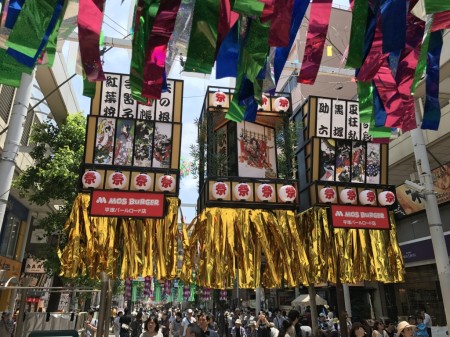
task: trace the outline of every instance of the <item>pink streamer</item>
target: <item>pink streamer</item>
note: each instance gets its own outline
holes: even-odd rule
[[[101,81],[105,80],[105,78],[100,57],[100,50],[99,45],[101,28],[103,19],[104,4],[105,0],[79,0],[78,27],[78,32],[81,58],[85,74],[87,78],[90,82]]]
[[[298,79],[298,83],[308,84],[313,85],[317,76],[321,61],[331,12],[332,0],[314,0],[311,4],[310,16],[310,20],[308,28],[307,38],[302,65]]]
[[[269,45],[272,47],[287,47],[289,43],[289,36],[292,17],[292,12],[294,4],[294,0],[275,0],[274,9],[270,28],[269,39]]]
[[[142,96],[152,99],[159,99],[161,96],[163,77],[164,73],[167,47],[168,42],[172,34],[175,25],[175,21],[181,0],[167,0],[161,2],[147,45],[146,52],[146,62],[144,67],[144,71],[142,91]]]

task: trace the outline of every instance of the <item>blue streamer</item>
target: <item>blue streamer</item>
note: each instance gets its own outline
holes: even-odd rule
[[[443,42],[442,31],[431,32],[427,58],[426,83],[426,97],[424,110],[424,114],[421,127],[423,129],[434,130],[438,130],[440,122],[441,114],[439,99],[439,72],[440,58]]]
[[[397,51],[404,49],[406,40],[406,28],[407,6],[408,2],[404,0],[386,0],[381,6],[381,12],[383,47],[383,53]]]
[[[373,88],[373,103],[374,119],[374,123],[375,127],[384,127],[386,122],[387,114],[376,87],[375,84],[372,84]]]
[[[239,56],[239,19],[227,34],[220,47],[216,59],[216,79],[219,79],[227,77],[237,77],[237,68]]]
[[[40,56],[43,50],[47,44],[48,40],[56,25],[60,14],[63,8],[65,0],[58,0],[56,5],[51,19],[48,25],[47,29],[43,38],[38,48],[34,57],[31,57],[11,48],[8,47],[7,54],[15,58],[16,60],[29,67],[34,67],[37,60]]]
[[[22,8],[25,1],[26,0],[12,0],[14,1],[10,1],[8,8],[7,16],[5,22],[5,27],[10,29],[14,29],[13,28]]]
[[[290,30],[289,46],[276,48],[274,62],[275,85],[277,85],[283,69],[287,60],[290,51],[294,42],[304,16],[309,4],[309,0],[295,0]]]

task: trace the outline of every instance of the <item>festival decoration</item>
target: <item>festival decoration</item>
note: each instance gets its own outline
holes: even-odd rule
[[[396,200],[395,195],[393,192],[389,191],[383,191],[378,194],[378,203],[382,206],[390,206],[394,204]]]
[[[134,177],[133,185],[136,190],[148,191],[151,188],[152,184],[151,177],[148,175],[144,173],[140,173]]]
[[[291,202],[295,201],[297,196],[297,192],[295,187],[291,185],[285,185],[281,187],[280,188],[278,192],[279,196],[279,198],[284,202]]]
[[[108,176],[108,184],[109,188],[113,189],[117,189],[121,190],[125,189],[126,186],[127,188],[127,177],[121,172],[117,171],[112,173]]]
[[[132,294],[132,279],[128,277],[128,278],[125,279],[124,296],[124,300],[131,300]]]
[[[219,300],[224,301],[228,300],[227,299],[227,290],[223,289],[220,290],[220,295]]]
[[[258,106],[258,110],[266,111],[270,111],[270,102],[269,98],[265,95],[262,95],[261,102],[263,104],[259,105]]]
[[[271,200],[274,196],[274,191],[273,187],[269,184],[262,184],[258,186],[256,193],[258,198],[263,201],[267,201]]]
[[[175,187],[175,179],[170,175],[162,175],[158,180],[158,186],[159,190],[166,192],[170,192],[174,191]]]
[[[285,97],[278,97],[275,101],[275,110],[277,111],[281,111],[283,112],[288,110],[290,106],[289,99]]]
[[[218,91],[214,93],[213,92],[212,105],[215,107],[222,107],[228,105],[228,95],[220,91]]]
[[[357,202],[357,195],[355,190],[351,188],[344,188],[339,194],[339,196],[341,203],[346,204],[356,204]]]
[[[252,189],[250,185],[246,183],[240,183],[234,186],[233,193],[235,199],[243,201],[249,200],[252,195]]]
[[[227,184],[223,182],[215,182],[212,187],[212,194],[213,198],[218,199],[225,199],[227,198],[229,193],[229,189]]]
[[[319,198],[320,202],[325,203],[335,203],[337,199],[337,194],[335,189],[331,187],[324,187],[320,189],[319,194]]]
[[[359,200],[360,204],[365,205],[375,205],[377,201],[376,195],[374,191],[367,189],[362,191],[359,194]]]
[[[82,177],[82,183],[84,188],[97,188],[101,185],[102,181],[101,175],[96,171],[94,170],[89,170],[84,173]]]
[[[152,280],[150,276],[146,276],[144,279],[144,297],[150,297],[152,284]]]

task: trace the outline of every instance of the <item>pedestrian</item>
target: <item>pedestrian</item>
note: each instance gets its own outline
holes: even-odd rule
[[[385,322],[385,330],[388,335],[388,337],[394,337],[395,332],[395,328],[394,324],[390,319],[386,319]]]
[[[151,315],[146,321],[144,324],[144,329],[145,331],[139,336],[142,337],[163,337],[162,333],[160,330],[160,328],[157,316],[155,316]]]
[[[257,330],[258,332],[257,333],[258,337],[270,337],[270,323],[267,318],[267,317],[264,312],[265,311],[261,311],[258,317],[258,319],[256,323]],[[290,337],[294,337],[296,336],[292,336]]]
[[[182,316],[181,312],[177,311],[175,314],[175,318],[172,322],[170,330],[173,337],[180,337],[183,335]]]
[[[130,314],[129,316],[129,310],[130,309],[126,308],[124,310],[124,315],[119,319],[120,329],[120,337],[130,337],[130,325],[132,321],[132,318]]]
[[[405,321],[402,321],[398,323],[397,328],[397,336],[400,337],[413,337],[414,335],[415,329],[415,325],[412,325]]]
[[[376,320],[373,326],[372,337],[388,337],[388,335],[386,331],[384,330],[385,326],[383,322]]]
[[[122,316],[123,316],[123,312],[118,310],[117,315],[114,319],[114,321],[113,325],[115,337],[120,337],[120,325],[119,321]]]
[[[271,335],[269,336],[274,337],[278,337],[279,333],[279,330],[276,328],[274,323],[272,321],[269,325],[270,327]]]
[[[183,337],[187,336],[186,335],[186,330],[189,324],[197,322],[193,316],[193,311],[192,309],[188,309],[186,312],[186,316],[184,317],[182,321],[183,331]]]
[[[424,320],[422,314],[420,314],[417,316],[416,335],[418,337],[429,337],[428,334],[427,328],[424,322]]]
[[[199,319],[197,323],[203,332],[205,336],[214,337],[219,337],[217,332],[209,328],[210,318],[211,318],[210,315],[206,315],[205,313],[201,313],[199,316]],[[244,337],[246,336],[242,336],[240,337]]]
[[[361,323],[357,322],[356,322],[352,324],[352,327],[349,334],[349,337],[363,337],[366,335],[366,331],[364,327]]]
[[[247,336],[245,330],[242,326],[242,322],[239,318],[235,320],[235,325],[231,330],[231,335],[234,337],[245,337]]]
[[[420,311],[423,317],[423,322],[425,325],[427,329],[427,334],[428,332],[429,337],[432,337],[432,333],[431,329],[432,325],[432,321],[430,315],[426,313],[426,311],[425,307],[422,307]]]
[[[253,320],[251,320],[248,325],[246,333],[247,335],[247,337],[257,337],[257,335],[256,322]]]
[[[130,332],[131,337],[139,337],[142,333],[143,322],[142,318],[143,314],[142,312],[138,312],[134,321],[131,322],[130,326],[131,334]]]
[[[95,337],[97,329],[97,319],[94,318],[95,311],[91,309],[91,310],[88,311],[88,316],[86,322],[85,321],[86,335],[88,337]]]
[[[12,337],[14,332],[15,325],[10,312],[6,311],[2,313],[0,324],[0,337]]]

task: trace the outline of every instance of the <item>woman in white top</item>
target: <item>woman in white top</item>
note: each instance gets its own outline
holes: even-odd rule
[[[144,329],[145,331],[139,336],[142,337],[163,337],[161,330],[159,329],[159,325],[157,317],[153,316],[151,316],[145,321],[144,325]]]
[[[372,337],[388,337],[388,335],[386,331],[384,329],[385,326],[383,322],[379,321],[375,321],[373,326]]]

